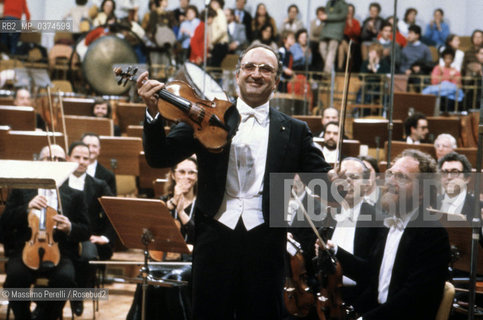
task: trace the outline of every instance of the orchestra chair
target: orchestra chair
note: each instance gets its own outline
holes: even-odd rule
[[[71,82],[66,80],[52,80],[51,82],[53,87],[52,90],[54,92],[60,91],[63,92],[73,92],[73,88]]]
[[[69,69],[69,62],[73,53],[73,49],[71,46],[64,44],[55,44],[50,50],[48,54],[48,65],[51,77],[54,79],[60,79],[67,80],[67,73]],[[71,64],[72,70],[78,64],[79,60],[76,53],[74,55]]]
[[[392,141],[391,148],[391,160],[394,160],[396,156],[397,156],[407,149],[416,149],[429,154],[430,155],[435,159],[436,159],[435,150],[433,144],[428,144],[424,143],[420,144],[409,144],[405,142],[401,141]],[[386,141],[384,145],[384,149],[386,156],[387,154],[387,148],[388,142]]]
[[[162,179],[166,178],[171,168],[153,168],[149,166],[146,160],[145,156],[144,151],[139,153],[139,173],[138,186],[138,190],[142,190],[150,197],[154,197],[154,182],[158,179]]]
[[[276,92],[270,102],[270,107],[274,107],[273,108],[288,115],[301,115],[308,114],[309,109],[309,105],[308,101],[305,101],[303,96],[298,95],[290,93],[282,93]]]
[[[63,101],[64,114],[67,115],[89,116],[93,116],[92,110],[94,105],[95,100],[91,98],[65,98],[61,101]]]
[[[427,118],[429,134],[433,136],[434,139],[430,139],[430,141],[434,141],[439,134],[446,133],[451,135],[458,141],[460,136],[461,126],[461,122],[459,117],[432,116],[428,117]]]
[[[455,293],[455,288],[453,284],[447,281],[445,284],[443,296],[441,303],[437,312],[435,320],[447,320],[449,317]]]
[[[456,147],[455,152],[465,155],[467,157],[473,168],[476,168],[477,166],[477,148],[457,148]]]
[[[168,181],[169,180],[164,178],[162,179],[157,179],[153,182],[154,196],[154,197],[158,199],[165,194],[165,186]]]
[[[116,175],[116,184],[118,196],[131,196],[137,194],[137,187],[136,178],[139,177],[139,155],[143,148],[141,138],[133,137],[122,137],[100,136],[102,151],[98,159],[100,163]]]
[[[383,143],[388,139],[388,125],[389,121],[385,119],[353,119],[353,137],[358,139],[361,144],[368,145],[369,148],[382,148]],[[403,130],[403,124],[402,120],[393,120],[393,127],[392,140],[402,140]]]
[[[356,157],[359,155],[360,151],[360,141],[356,140],[344,139],[342,145],[342,154],[343,158],[348,157]],[[323,147],[324,140],[325,139],[316,137],[312,139],[314,140],[313,141]]]
[[[43,131],[23,131],[11,130],[4,134],[0,134],[0,152],[0,159],[21,160],[35,160],[38,155],[38,153],[42,148],[48,144],[47,134],[51,135],[51,140],[54,144],[53,137],[55,137],[55,143],[64,146],[64,138],[63,134],[59,132],[51,133],[47,133]]]
[[[126,135],[129,137],[135,137],[142,138],[143,134],[143,126],[141,125],[128,125],[126,131]]]
[[[416,93],[400,92],[394,92],[393,119],[404,120],[408,117],[410,109],[412,109],[416,112],[419,112],[427,116],[433,116],[434,114],[436,103],[436,96],[432,95],[428,95]]]
[[[144,120],[146,112],[146,104],[140,103],[118,102],[116,109],[116,115],[118,123],[122,133],[126,133],[129,125],[143,125]]]
[[[5,150],[5,147],[4,142],[6,139],[8,133],[11,129],[10,126],[0,125],[0,154],[4,154]]]
[[[355,109],[360,110],[369,110],[369,114],[381,116],[382,115],[382,111],[384,106],[379,104],[351,104],[347,106],[349,107],[351,111],[349,112],[353,113]],[[362,114],[364,114],[363,111]]]
[[[321,116],[315,115],[294,115],[293,118],[306,122],[309,128],[314,136],[319,134],[323,130],[323,126],[321,122]]]
[[[11,106],[15,105],[14,104],[14,100],[13,97],[9,96],[4,96],[6,97],[0,97],[0,105]]]
[[[108,118],[102,118],[90,116],[80,116],[66,115],[65,117],[66,133],[69,140],[69,144],[76,141],[79,141],[84,133],[88,132],[92,132],[97,134],[100,136],[113,136],[114,131],[113,128],[113,120]]]
[[[0,105],[0,125],[5,125],[10,126],[11,129],[16,130],[34,131],[36,127],[36,117],[34,108],[30,106],[13,106],[15,105],[8,106],[4,105]]]

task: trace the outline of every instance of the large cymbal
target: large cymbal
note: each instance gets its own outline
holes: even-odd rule
[[[115,36],[103,36],[94,41],[89,47],[83,61],[82,68],[87,81],[97,93],[105,95],[120,95],[126,92],[130,86],[118,86],[113,70],[113,65],[120,64],[133,64],[137,63],[137,57],[131,45],[126,41]]]

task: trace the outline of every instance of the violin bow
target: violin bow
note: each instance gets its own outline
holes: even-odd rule
[[[51,91],[49,86],[47,86],[48,97],[49,107],[51,119],[51,125],[53,137],[53,141],[55,145],[56,144],[56,140],[54,132],[55,132],[54,122],[53,115],[53,109],[51,95]]]
[[[59,89],[58,91],[60,106],[61,114],[63,130],[64,138],[65,150],[67,153],[68,149],[68,139],[66,131],[66,127],[64,110],[63,105],[63,91],[62,93]]]
[[[391,158],[392,141],[393,129],[393,119],[394,97],[394,81],[395,67],[396,45],[396,19],[394,18],[394,24],[392,30],[392,38],[391,49],[390,82],[390,92],[388,112],[388,136],[387,153],[386,157],[387,161],[387,167],[390,168]],[[392,17],[397,17],[397,0],[394,0],[394,13]]]
[[[337,152],[338,152],[337,165],[340,169],[342,158],[342,147],[344,135],[344,126],[345,122],[347,105],[348,99],[347,99],[350,82],[351,73],[350,66],[351,54],[352,40],[350,40],[348,46],[348,51],[346,60],[345,71],[344,83],[343,94],[341,105],[341,111],[339,117],[339,135],[336,148]]]
[[[297,196],[294,189],[292,188],[291,192],[293,197],[299,206],[302,210],[303,214],[317,238],[320,242],[322,247],[326,250],[328,249],[328,248],[325,242],[322,238],[315,225],[306,210],[305,207],[301,201]],[[312,192],[307,188],[309,187],[305,187],[305,190],[309,192],[306,193]]]

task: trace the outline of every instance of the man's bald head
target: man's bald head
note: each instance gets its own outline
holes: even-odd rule
[[[43,147],[41,151],[40,150],[39,160],[44,161],[50,161],[51,157],[50,154],[50,150],[52,151],[53,159],[56,160],[65,161],[66,157],[66,155],[64,149],[60,146],[56,144],[52,144],[50,148],[47,146]]]

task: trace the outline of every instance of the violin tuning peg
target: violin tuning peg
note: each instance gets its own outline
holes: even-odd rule
[[[137,73],[138,69],[139,68],[134,68],[134,69],[132,73],[133,76]]]
[[[120,85],[122,84],[123,78],[122,77],[118,80],[117,84]]]

